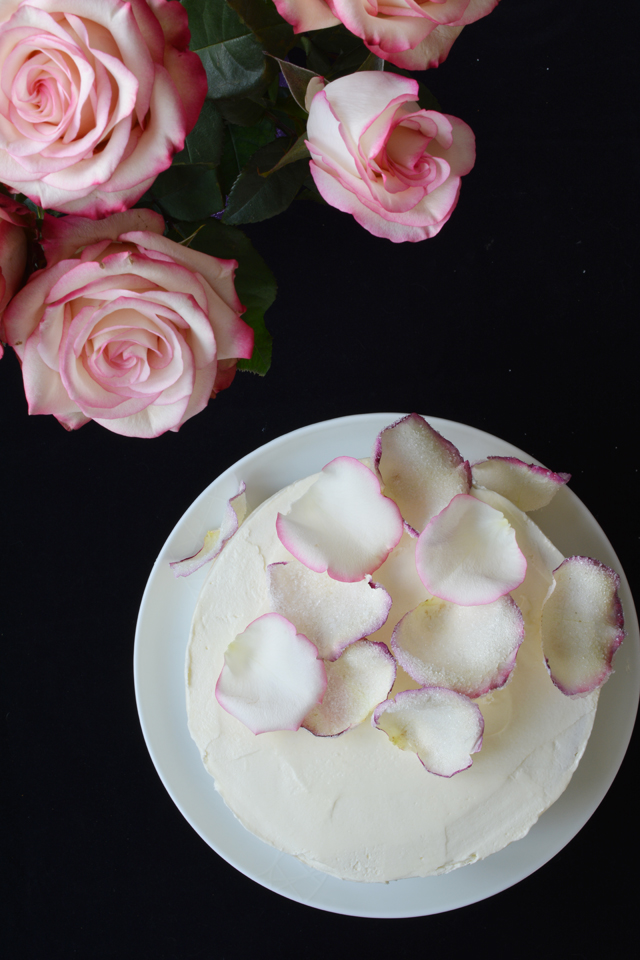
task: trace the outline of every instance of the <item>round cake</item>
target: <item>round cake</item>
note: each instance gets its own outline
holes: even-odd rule
[[[525,633],[510,680],[473,700],[485,720],[482,746],[468,767],[451,777],[430,773],[412,750],[401,748],[368,718],[337,736],[317,736],[304,727],[255,733],[220,705],[216,689],[230,644],[256,620],[274,609],[267,573],[272,564],[297,561],[278,534],[278,517],[288,517],[292,508],[318,481],[315,475],[288,486],[253,511],[219,552],[203,587],[194,614],[186,664],[188,727],[220,795],[246,828],[262,840],[317,869],[346,880],[376,882],[441,874],[486,857],[525,835],[540,816],[564,791],[587,745],[596,712],[598,689],[578,697],[566,696],[550,678],[541,647],[541,613],[563,557],[527,514],[499,493],[474,482],[466,495],[497,510],[513,529],[519,550],[526,560],[526,577],[510,594],[522,613]],[[372,576],[393,600],[388,618],[368,639],[392,647],[392,632],[401,619],[430,596],[416,569],[416,532],[405,520],[402,536]],[[389,700],[404,690],[418,689],[421,685],[399,666]],[[376,461],[368,469],[379,475]]]

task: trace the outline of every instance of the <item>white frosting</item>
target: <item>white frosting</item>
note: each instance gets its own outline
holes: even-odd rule
[[[563,557],[527,516],[497,494],[481,489],[473,493],[503,511],[515,528],[519,546],[529,561],[526,582],[512,594],[524,614],[526,632],[512,680],[502,689],[477,701],[485,719],[484,743],[469,769],[449,779],[427,773],[415,755],[401,750],[368,722],[334,738],[318,738],[304,729],[255,735],[218,705],[214,693],[227,645],[254,619],[268,611],[266,564],[291,558],[276,536],[275,519],[313,483],[313,476],[284,489],[254,511],[214,563],[196,606],[187,656],[187,705],[190,731],[224,801],[246,827],[263,840],[318,869],[344,879],[374,882],[443,873],[490,855],[525,835],[538,818],[564,791],[582,755],[594,721],[598,693],[573,701],[554,688],[543,663],[539,632],[540,610],[551,581],[550,572]],[[428,596],[414,569],[415,541],[404,534],[397,548],[373,577],[390,591],[394,601],[387,624],[370,639],[388,641],[396,621]],[[400,669],[394,692],[416,685]]]

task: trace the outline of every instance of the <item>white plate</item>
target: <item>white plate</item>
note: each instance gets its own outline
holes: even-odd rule
[[[219,797],[188,732],[185,706],[184,663],[192,613],[208,566],[188,578],[174,579],[168,561],[191,555],[201,546],[204,532],[219,525],[226,500],[237,492],[238,480],[245,480],[250,510],[289,482],[316,472],[337,455],[369,456],[376,434],[402,414],[361,414],[319,423],[278,438],[251,453],[217,478],[188,509],[167,540],[149,576],[137,623],[134,664],[137,705],[146,743],[159,775],[174,802],[194,829],[220,856],[251,879],[293,900],[332,912],[356,916],[384,918],[422,916],[446,911],[485,899],[530,875],[558,852],[578,832],[603,799],[621,763],[632,732],[640,688],[637,621],[629,587],[611,545],[592,515],[568,488],[561,489],[550,506],[536,513],[536,521],[565,555],[580,554],[595,557],[613,567],[622,577],[621,597],[626,617],[627,640],[615,657],[616,675],[603,688],[594,728],[581,764],[562,797],[544,814],[526,837],[480,862],[456,870],[444,876],[371,884],[338,880],[306,866],[255,838],[240,824]],[[436,418],[428,418],[430,423],[459,448],[464,457],[473,460],[490,455],[513,455],[531,462],[532,457],[508,443],[472,427]]]

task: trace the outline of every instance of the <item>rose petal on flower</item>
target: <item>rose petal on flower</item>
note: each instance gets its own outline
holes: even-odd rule
[[[464,176],[471,171],[475,163],[476,155],[476,147],[475,136],[472,129],[462,119],[449,115],[439,114],[435,111],[425,111],[426,115],[442,125],[442,120],[446,121],[446,131],[440,130],[437,137],[430,143],[429,150],[434,157],[441,156],[445,158],[450,168],[452,178]]]
[[[425,2],[419,5],[424,16],[437,24],[446,24],[458,22],[464,15],[469,5],[469,0],[445,0],[442,2],[435,0],[435,2]],[[394,8],[392,4],[385,4],[385,0],[378,7],[379,13],[386,12]]]
[[[336,25],[341,22],[332,12],[329,6],[322,0],[273,0],[280,16],[294,27],[294,33],[325,29]]]
[[[46,300],[51,288],[69,269],[69,262],[65,261],[56,265],[53,269],[35,273],[30,280],[14,297],[5,311],[4,318],[7,339],[22,361],[24,357],[27,342],[37,329],[43,317]],[[25,375],[25,367],[23,362],[23,375]]]
[[[497,5],[500,0],[470,0],[464,12],[459,18],[458,22],[465,25],[476,21],[481,18],[488,15]]]
[[[404,3],[396,16],[375,16],[375,7],[360,0],[329,0],[329,4],[334,13],[351,32],[364,40],[367,46],[374,45],[389,53],[415,47],[437,26],[433,21],[421,14],[410,16],[417,4]]]
[[[354,186],[360,182],[360,173],[354,157],[356,151],[353,138],[349,138],[349,144],[342,135],[339,120],[327,99],[325,87],[313,97],[307,122],[307,138],[305,142],[315,160],[329,166],[338,175],[354,178]]]
[[[48,268],[59,261],[80,255],[82,249],[92,244],[105,240],[117,241],[126,232],[136,233],[147,232],[162,235],[165,227],[164,220],[160,214],[148,209],[132,209],[98,220],[72,215],[61,217],[54,217],[45,213],[43,225],[43,246]]]
[[[409,69],[422,70],[438,66],[445,58],[463,26],[487,15],[499,0],[438,0],[434,2],[411,0],[374,0],[327,0],[329,7],[351,32],[362,38],[370,51],[398,66]]]
[[[215,379],[211,394],[212,398],[219,392],[229,387],[234,380],[237,368],[237,360],[226,359],[218,362]]]
[[[457,494],[469,492],[471,485],[470,467],[453,444],[444,438],[419,415],[412,413],[381,431],[376,440],[372,457],[373,466],[383,485],[383,492],[397,503],[404,519],[416,532],[420,532],[432,517],[443,509]]]
[[[171,241],[161,236],[144,237],[135,232],[123,234],[121,239],[133,242],[148,251],[154,250],[169,256],[188,271],[204,280],[203,288],[208,304],[208,311],[216,339],[218,359],[241,358],[250,358],[253,350],[254,337],[253,330],[238,316],[245,310],[236,293],[234,282],[237,261],[215,258],[181,245],[177,251]]]
[[[165,51],[164,46],[168,43],[180,51],[188,50],[190,39],[190,34],[187,10],[179,3],[167,2],[136,0],[133,8],[141,30],[155,59],[159,61]],[[156,27],[156,18],[161,28],[156,35],[156,42],[153,46],[148,37],[148,29]],[[146,19],[141,15],[147,13]]]
[[[310,172],[320,193],[329,204],[346,213],[350,213],[359,224],[374,236],[388,239],[394,243],[417,242],[433,237],[440,231],[451,215],[455,202],[445,217],[438,222],[433,222],[434,218],[427,213],[424,218],[427,222],[423,224],[406,224],[402,219],[406,214],[398,214],[395,220],[389,211],[383,215],[367,206],[356,194],[348,189],[332,174],[324,170],[315,160],[315,155],[311,145],[307,144],[314,158],[310,163]]]
[[[314,572],[299,561],[293,561],[270,564],[267,568],[268,591],[271,609],[287,618],[316,645],[323,660],[335,660],[348,645],[376,631],[386,622],[391,606],[391,598],[387,591],[369,577],[355,582],[344,582],[333,579],[327,574]]]
[[[90,418],[85,415],[67,393],[56,370],[52,369],[42,358],[40,350],[40,338],[38,330],[27,341],[22,353],[24,385],[30,415],[52,414],[69,430],[78,428],[88,422]]]
[[[313,707],[304,720],[302,726],[317,736],[335,736],[343,733],[364,721],[379,703],[388,696],[395,681],[397,664],[384,643],[377,643],[367,640],[360,640],[347,647],[337,660],[325,663],[327,679],[327,688],[321,703]]]
[[[215,695],[220,706],[239,720],[255,734],[279,730],[297,730],[311,708],[323,698],[327,683],[324,664],[318,659],[316,647],[303,634],[297,634],[295,626],[277,613],[268,613],[254,621],[229,644],[225,653],[225,662],[216,686]]]
[[[371,139],[379,147],[393,121],[397,107],[403,103],[417,101],[419,92],[417,81],[397,74],[375,71],[363,71],[334,80],[324,88],[324,94],[333,113],[340,120],[343,136],[347,135],[353,144],[359,144],[372,125],[377,124],[378,130]],[[310,140],[314,139],[308,126],[307,133]]]
[[[382,48],[376,43],[368,42],[367,47],[371,52],[385,60],[403,69],[412,70],[425,70],[437,67],[445,61],[455,41],[462,31],[463,26],[437,26],[412,49],[388,51]]]
[[[447,687],[474,699],[503,686],[510,678],[516,663],[516,655],[524,637],[524,621],[518,606],[509,595],[479,606],[461,606],[436,598],[428,599],[406,614],[394,628],[390,645],[398,662],[409,675],[422,686]]]
[[[169,405],[162,405],[158,402],[150,404],[136,414],[108,418],[95,416],[90,418],[96,423],[119,435],[140,438],[151,438],[158,437],[169,431],[176,432],[183,423],[205,408],[210,397],[211,390],[209,386],[211,379],[207,372],[204,376],[208,382],[201,392],[198,388],[198,373],[196,373],[193,390],[190,397]]]
[[[0,194],[0,219],[4,220],[16,226],[27,228],[34,226],[36,218],[34,212],[24,205],[13,198],[4,194]]]
[[[548,671],[555,685],[567,696],[576,697],[585,696],[601,686],[613,672],[612,660],[625,635],[623,612],[618,593],[621,578],[611,569],[593,558],[574,556],[563,561],[554,572],[554,586],[543,607],[541,627],[543,652]]]
[[[417,690],[406,690],[396,695],[395,699],[382,702],[374,711],[372,721],[373,725],[387,734],[392,743],[401,749],[416,753],[423,766],[430,772],[443,777],[451,777],[472,765],[472,754],[481,750],[484,727],[484,722],[481,712],[475,703],[464,695],[445,688],[435,687],[425,687]]]
[[[226,502],[221,527],[208,531],[205,535],[203,545],[197,553],[180,561],[174,561],[169,564],[176,578],[189,576],[204,565],[217,557],[227,543],[238,530],[246,515],[246,486],[245,482],[240,482],[238,492]]]
[[[314,76],[309,81],[305,95],[305,109],[309,112],[313,100],[317,93],[321,92],[326,84],[324,78],[318,76]]]
[[[474,484],[496,491],[522,510],[528,512],[542,508],[548,504],[560,488],[570,480],[571,475],[567,473],[556,473],[536,464],[527,464],[516,457],[502,457],[492,456],[487,459],[473,464],[472,471]]]
[[[454,497],[449,504],[426,525],[416,542],[416,565],[419,576],[428,592],[434,596],[465,606],[491,603],[520,585],[526,576],[527,562],[517,544],[515,532],[502,513],[472,496],[461,494]]]
[[[327,572],[333,579],[351,582],[359,580],[378,569],[399,541],[403,531],[403,522],[399,511],[394,502],[381,494],[379,480],[366,466],[351,457],[338,457],[325,466],[318,478],[305,494],[292,504],[287,515],[278,514],[276,527],[278,536],[283,544],[297,559],[316,572]]]

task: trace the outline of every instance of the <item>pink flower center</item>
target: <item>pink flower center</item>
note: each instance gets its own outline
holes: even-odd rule
[[[158,370],[167,366],[173,358],[172,347],[163,336],[156,331],[140,325],[141,317],[132,310],[118,310],[108,316],[108,324],[103,321],[91,337],[86,340],[83,351],[83,364],[93,377],[102,382],[116,380],[121,383],[138,384],[148,380],[153,370]]]

